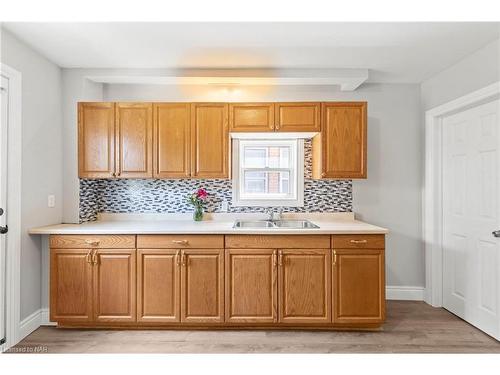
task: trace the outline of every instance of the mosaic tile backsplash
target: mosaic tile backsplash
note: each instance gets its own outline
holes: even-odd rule
[[[228,212],[264,212],[267,207],[232,207],[232,181],[225,179],[178,179],[174,180],[158,179],[126,179],[122,180],[104,179],[80,179],[80,222],[92,221],[97,219],[98,213],[173,213],[192,212],[193,208],[188,202],[186,197],[199,187],[205,188],[210,195],[205,207],[206,212],[219,212],[222,201],[228,201]],[[312,180],[311,175],[312,168],[311,141],[305,141],[305,158],[304,207],[283,207],[285,212],[352,212],[352,180]]]

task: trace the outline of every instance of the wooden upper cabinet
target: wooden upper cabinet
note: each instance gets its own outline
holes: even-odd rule
[[[180,250],[168,249],[138,249],[137,254],[137,321],[142,322],[159,323],[180,322]]]
[[[185,322],[212,323],[220,323],[224,322],[224,249],[188,249],[182,250],[181,261],[181,321]]]
[[[290,132],[319,132],[321,129],[321,103],[306,102],[304,103],[294,102],[289,103],[276,103],[275,128],[277,131]]]
[[[334,249],[333,274],[333,324],[379,324],[385,320],[385,295],[384,250],[380,249]]]
[[[152,103],[116,103],[116,177],[123,178],[149,178],[153,177],[153,157],[152,140],[153,128]]]
[[[190,177],[190,170],[191,166],[190,161],[191,156],[190,153],[190,103],[158,103],[153,105],[154,112],[153,161],[153,166],[154,170],[153,174],[155,178],[185,178]]]
[[[261,323],[270,323],[277,322],[278,317],[277,310],[277,250],[269,249],[226,249],[225,276],[225,302],[226,322],[242,324]]]
[[[61,322],[88,322],[93,320],[92,309],[92,272],[93,270],[89,254],[91,250],[83,249],[51,249],[50,264],[50,320]]]
[[[228,104],[222,103],[193,103],[191,109],[191,176],[198,178],[229,178],[229,143],[228,120]]]
[[[313,178],[366,178],[367,174],[367,102],[344,102],[342,103],[322,103],[322,129],[321,134],[313,139]]]
[[[233,103],[229,105],[229,126],[231,132],[268,132],[274,130],[275,113],[274,111],[275,107],[274,103]]]
[[[100,249],[96,251],[94,258],[95,262],[94,266],[94,318],[96,322],[136,322],[136,249]]]
[[[279,300],[280,312],[279,321],[283,323],[331,323],[331,286],[330,249],[312,249],[308,250],[284,249],[279,251]]]
[[[80,178],[111,178],[115,172],[115,104],[102,102],[96,103],[86,102],[78,103],[78,173]]]
[[[230,178],[230,145],[229,132],[320,132],[313,139],[313,178],[355,179],[367,177],[367,102],[337,102],[219,103],[99,103],[83,102],[78,105],[79,178]]]

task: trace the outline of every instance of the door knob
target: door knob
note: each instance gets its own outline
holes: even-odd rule
[[[6,234],[8,231],[8,227],[7,225],[5,226],[0,226],[0,234]]]
[[[497,231],[493,231],[492,233],[494,237],[500,237],[500,230],[495,230]]]
[[[2,216],[4,212],[3,208],[0,208],[0,216]]]

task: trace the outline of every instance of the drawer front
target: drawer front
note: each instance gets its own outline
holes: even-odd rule
[[[227,235],[225,239],[226,248],[250,249],[254,248],[258,249],[275,248],[285,248],[290,249],[297,248],[301,249],[314,248],[330,248],[330,235]]]
[[[200,249],[219,248],[219,249],[224,247],[224,235],[137,235],[137,247],[146,249],[165,248],[181,249],[186,248],[186,249],[193,248]]]
[[[332,248],[337,249],[363,249],[361,248],[370,249],[385,249],[385,235],[381,234],[367,234],[365,235],[332,235]]]
[[[135,248],[136,240],[136,235],[50,235],[50,248],[70,248],[74,249],[83,248],[105,248],[109,249],[116,248],[122,249]]]

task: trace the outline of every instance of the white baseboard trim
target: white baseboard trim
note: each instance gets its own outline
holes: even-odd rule
[[[41,321],[41,310],[39,309],[30,315],[20,322],[19,331],[19,342],[35,330],[40,327]]]
[[[20,322],[19,331],[19,341],[23,339],[31,333],[41,326],[52,326],[57,324],[49,321],[49,308],[44,308],[36,311],[30,315]]]
[[[405,300],[420,301],[424,301],[425,289],[424,287],[394,286],[386,286],[386,300]]]

